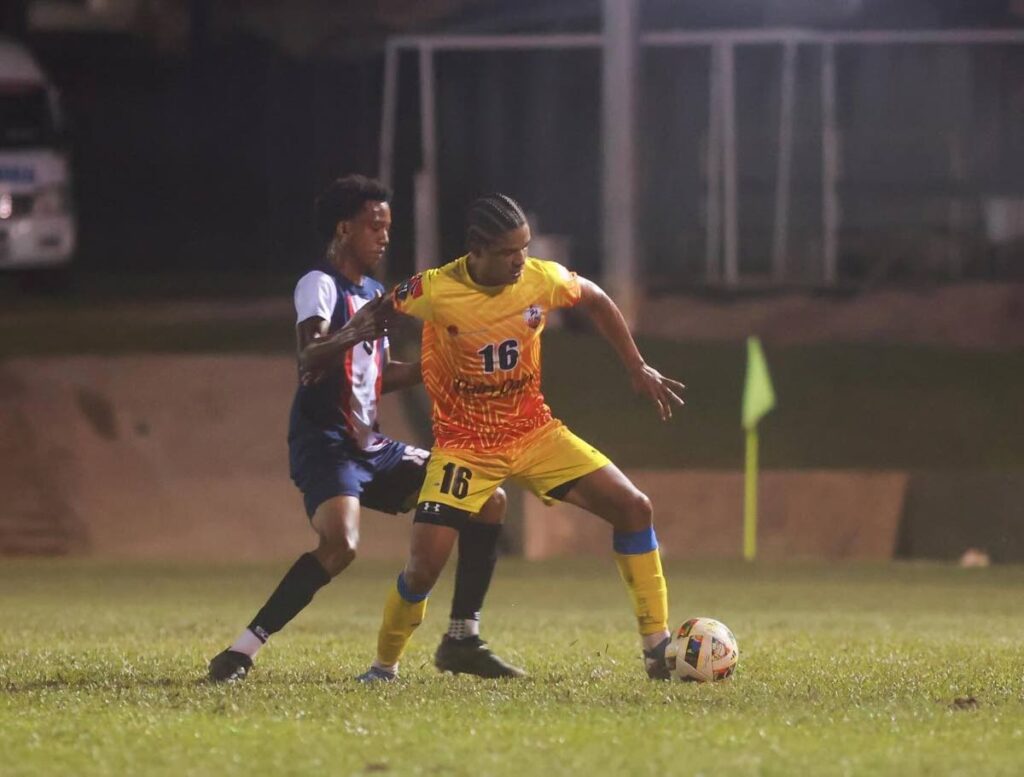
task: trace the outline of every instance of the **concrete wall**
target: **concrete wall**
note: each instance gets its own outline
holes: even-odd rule
[[[0,364],[0,494],[0,552],[85,554],[117,558],[260,559],[291,557],[314,544],[299,494],[288,477],[287,418],[295,381],[293,360],[287,357],[213,356],[163,357],[16,359]],[[398,557],[406,553],[408,519],[368,513],[363,523],[362,551],[366,557]],[[411,437],[400,401],[384,398],[385,431],[404,440]]]
[[[110,558],[284,560],[314,544],[298,492],[288,478],[286,434],[288,409],[294,387],[294,364],[289,357],[219,356],[48,357],[0,361],[0,554],[79,554]],[[762,474],[759,556],[765,558],[887,559],[894,557],[955,559],[968,547],[985,548],[996,561],[1024,561],[1024,476],[840,471],[770,471]],[[742,542],[742,474],[723,471],[631,471],[630,476],[652,499],[663,550],[668,557],[738,557]],[[601,521],[565,504],[547,508],[532,496],[514,495],[508,546],[530,558],[610,553],[610,529]],[[407,550],[410,519],[365,512],[361,549],[364,557],[403,558]],[[387,395],[383,404],[384,430],[394,437],[427,446],[407,419],[403,401]]]
[[[763,472],[760,487],[759,557],[768,559],[803,558],[887,559],[893,557],[908,479],[903,473],[869,473],[849,471]],[[742,554],[743,475],[737,471],[630,471],[630,476],[654,503],[657,532],[665,557],[734,558]],[[610,555],[611,549],[610,529],[601,521],[572,506],[560,504],[547,508],[536,499],[527,499],[525,511],[524,553],[529,559],[579,554]]]

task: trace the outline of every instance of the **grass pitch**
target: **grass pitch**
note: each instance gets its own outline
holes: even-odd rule
[[[485,634],[503,655],[528,667],[531,678],[507,683],[438,675],[429,660],[446,622],[450,577],[435,590],[430,613],[406,657],[400,684],[365,688],[351,680],[371,659],[380,606],[398,565],[361,562],[319,595],[313,605],[263,651],[251,679],[229,687],[201,683],[206,660],[230,641],[275,584],[286,565],[239,566],[123,565],[60,561],[3,562],[0,577],[0,774],[168,774],[419,774],[434,775],[613,774],[819,775],[840,774],[1019,774],[1024,758],[1024,568],[965,570],[939,565],[838,566],[668,562],[673,624],[693,615],[709,615],[727,622],[738,637],[742,658],[736,678],[716,685],[652,683],[643,677],[625,592],[610,560],[536,564],[502,559],[485,615]]]

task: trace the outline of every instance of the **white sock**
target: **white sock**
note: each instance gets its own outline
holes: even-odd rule
[[[652,649],[662,642],[662,641],[670,636],[668,629],[651,634],[641,636],[644,651]]]
[[[454,639],[463,639],[475,636],[479,636],[479,619],[451,619],[447,634],[450,637]]]
[[[399,663],[388,665],[381,664],[377,659],[372,662],[372,667],[376,668],[389,673],[397,675]]]
[[[253,658],[264,644],[264,643],[258,636],[248,629],[245,629],[230,647],[230,650],[241,653]]]

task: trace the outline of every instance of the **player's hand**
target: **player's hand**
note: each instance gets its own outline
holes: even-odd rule
[[[300,383],[304,386],[308,386],[315,385],[321,382],[327,374],[327,370],[305,370],[300,373]]]
[[[384,297],[378,295],[360,308],[350,319],[345,328],[350,331],[357,341],[364,342],[373,342],[386,334],[390,317],[393,312],[393,306],[384,303]]]
[[[668,420],[673,416],[672,405],[683,406],[685,402],[677,392],[682,392],[685,387],[682,383],[666,377],[652,367],[646,364],[643,364],[631,371],[631,381],[635,391],[651,400],[656,406],[663,422]]]
[[[392,295],[386,294],[379,298],[379,306],[377,309],[377,315],[383,318],[388,326],[391,324],[398,314],[395,307],[395,301]]]

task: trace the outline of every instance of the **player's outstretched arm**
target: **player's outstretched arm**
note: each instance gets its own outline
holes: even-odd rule
[[[621,312],[610,297],[596,284],[582,277],[578,277],[582,295],[577,306],[585,311],[602,337],[610,343],[629,374],[634,390],[651,400],[657,408],[663,421],[671,418],[673,405],[683,406],[684,402],[677,392],[681,392],[685,387],[682,383],[666,377],[645,362],[634,341]]]
[[[356,312],[342,328],[332,335],[328,335],[329,322],[319,317],[312,317],[299,323],[296,330],[299,365],[302,372],[317,372],[329,368],[339,356],[361,342],[372,342],[386,333],[388,318],[392,311],[382,297],[377,297],[366,304]]]

